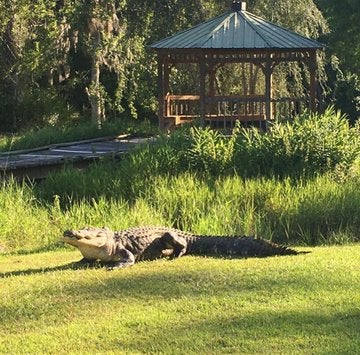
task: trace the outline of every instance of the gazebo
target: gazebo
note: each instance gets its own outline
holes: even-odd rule
[[[278,118],[287,118],[298,113],[306,107],[315,112],[317,108],[317,82],[316,78],[317,62],[317,50],[321,50],[324,46],[320,43],[274,24],[246,11],[246,2],[233,2],[231,10],[215,18],[151,44],[150,48],[157,52],[158,68],[158,112],[160,129],[168,129],[181,124],[198,120],[202,126],[207,125],[220,128],[232,127],[235,121],[239,121],[244,125],[255,125],[261,128],[266,128],[268,122]],[[233,92],[224,94],[217,92],[215,79],[218,69],[226,65],[235,63],[250,66],[261,72],[262,81],[261,86],[263,92],[252,92],[248,90],[244,93]],[[297,62],[306,65],[309,75],[307,95],[300,97],[274,97],[273,75],[275,67],[282,63]],[[197,65],[199,73],[199,88],[197,93],[177,94],[170,92],[169,78],[173,67],[183,63]]]

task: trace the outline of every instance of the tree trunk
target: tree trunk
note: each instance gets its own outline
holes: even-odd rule
[[[91,121],[100,127],[102,123],[103,119],[102,101],[100,83],[100,66],[98,58],[95,57],[93,60],[91,70],[91,82],[90,87],[86,88],[86,91],[90,102],[91,108]]]
[[[20,45],[18,45],[18,39],[14,30],[15,17],[12,17],[9,21],[1,39],[4,45],[3,48],[4,52],[5,64],[5,68],[4,72],[8,72],[8,76],[5,80],[8,88],[11,93],[12,100],[12,129],[15,131],[17,127],[17,123],[18,119],[17,114],[19,104],[21,100],[21,96],[23,89],[21,85],[23,81],[22,81],[20,77],[20,73],[16,68],[17,63],[20,55],[19,51]]]

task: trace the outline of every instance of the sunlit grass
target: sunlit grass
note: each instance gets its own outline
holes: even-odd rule
[[[73,183],[78,192],[84,189],[90,193],[76,198],[62,194],[59,196],[61,186],[53,185],[53,198],[43,199],[39,194],[40,186],[31,186],[14,182],[3,183],[0,189],[0,251],[14,252],[52,249],[59,246],[58,241],[65,229],[89,226],[107,226],[116,230],[139,225],[163,225],[178,228],[198,234],[215,235],[255,235],[289,245],[297,244],[308,245],[343,244],[359,240],[360,218],[360,177],[355,177],[340,182],[327,175],[317,178],[299,181],[295,183],[290,180],[279,181],[274,179],[242,179],[238,177],[226,177],[214,179],[204,179],[188,173],[177,176],[161,176],[145,181],[133,191],[132,199],[127,198],[128,189],[134,188],[120,179],[91,180],[92,170],[86,174],[74,172]],[[81,175],[86,176],[87,180],[82,182]],[[95,183],[99,186],[93,189]]]
[[[95,165],[85,172],[68,168],[37,185],[7,181],[0,186],[0,353],[9,354],[152,354],[221,354],[225,353],[274,354],[356,354],[360,346],[360,298],[359,245],[309,248],[313,245],[348,243],[359,240],[360,216],[360,168],[355,163],[350,170],[340,165],[323,175],[279,179],[269,176],[245,178],[227,170],[230,160],[223,138],[200,132],[196,144],[179,154],[179,145],[190,143],[178,136],[169,146],[161,146],[156,152],[148,147],[120,162],[110,161]],[[173,261],[162,260],[140,263],[131,268],[109,272],[103,269],[72,269],[71,263],[80,259],[79,251],[66,252],[58,241],[64,229],[87,226],[105,226],[118,229],[139,225],[168,225],[201,234],[253,234],[292,246],[307,245],[312,254],[264,259],[227,259],[204,257],[186,257]],[[211,148],[215,142],[221,149],[199,150],[205,142]],[[177,170],[178,163],[190,164],[187,169]],[[219,153],[225,158],[218,164]]]
[[[310,354],[355,354],[360,347],[358,331],[360,324],[360,272],[358,266],[360,246],[353,246],[313,248],[311,254],[298,256],[261,259],[239,259],[235,260],[194,257],[186,257],[173,261],[162,260],[137,264],[132,268],[110,272],[103,269],[74,270],[67,268],[68,263],[80,259],[80,252],[52,252],[29,255],[0,256],[0,274],[2,286],[0,290],[0,353],[58,353],[140,353],[189,354],[236,353],[267,354],[271,353],[292,354],[297,353]]]

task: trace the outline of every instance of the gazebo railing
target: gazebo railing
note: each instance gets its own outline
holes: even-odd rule
[[[165,117],[174,117],[178,116],[186,118],[199,118],[199,103],[200,97],[197,95],[167,95],[165,99],[165,106],[164,104],[165,112]]]
[[[263,127],[263,123],[269,120],[266,116],[266,99],[264,95],[252,95],[248,96],[238,95],[223,96],[219,95],[205,97],[205,114],[204,116],[205,123],[215,127],[229,127],[234,126],[235,121],[239,121],[246,125],[256,123],[258,127]],[[190,122],[200,118],[200,99],[199,95],[169,95],[166,96],[164,104],[164,119],[170,121],[174,125]],[[306,100],[297,98],[291,98],[274,99],[271,100],[271,120],[276,119],[289,119],[302,112],[308,106]]]
[[[309,100],[305,98],[300,98],[282,97],[284,98],[272,99],[272,104],[273,116],[272,114],[273,119],[279,120],[290,119],[303,112],[309,108]]]
[[[206,110],[205,117],[211,119],[216,117],[225,119],[237,119],[241,121],[261,120],[265,120],[265,97],[261,95],[244,96],[236,95],[232,95],[228,96],[208,96],[205,101]]]

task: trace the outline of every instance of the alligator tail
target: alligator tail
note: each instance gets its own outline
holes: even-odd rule
[[[206,236],[202,237],[189,238],[188,242],[187,254],[200,255],[216,255],[223,256],[246,257],[263,257],[279,255],[293,255],[302,254],[308,252],[300,252],[290,248],[263,239],[251,237],[210,237]]]

